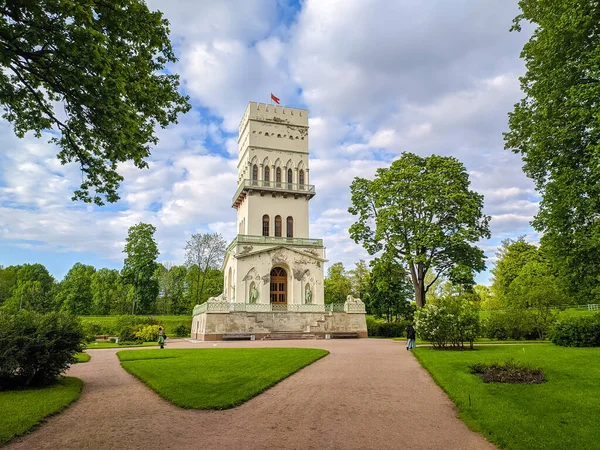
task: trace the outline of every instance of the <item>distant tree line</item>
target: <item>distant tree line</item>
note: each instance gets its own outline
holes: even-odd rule
[[[182,266],[156,263],[159,253],[154,237],[155,229],[152,225],[141,223],[130,228],[124,251],[126,256],[122,270],[95,267],[79,263],[74,264],[62,280],[55,280],[43,264],[34,264],[0,267],[0,308],[11,313],[24,309],[41,312],[59,311],[77,315],[107,315],[140,314],[180,315],[190,314],[195,305],[221,293],[223,288],[223,273],[220,269],[225,249],[225,242],[219,234],[193,234],[186,244],[186,264]]]

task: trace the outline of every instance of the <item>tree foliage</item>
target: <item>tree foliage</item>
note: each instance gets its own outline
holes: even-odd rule
[[[534,245],[526,242],[524,236],[520,236],[515,240],[509,238],[502,241],[500,246],[496,254],[497,261],[494,268],[491,271],[493,275],[493,280],[492,289],[494,293],[498,298],[502,298],[506,296],[510,286],[514,279],[518,277],[524,266],[531,262],[540,261],[541,257],[539,254],[538,248]]]
[[[126,288],[122,282],[120,274],[117,270],[102,268],[94,273],[91,278],[91,284],[90,288],[92,297],[92,315],[125,314],[131,311],[131,307],[127,302],[127,297]]]
[[[154,276],[157,265],[156,261],[159,255],[158,247],[154,239],[155,227],[149,224],[140,223],[129,228],[126,244],[123,252],[127,254],[124,263],[122,274],[124,281],[133,287],[132,310],[132,315],[136,312],[143,313],[150,313],[154,303],[158,294],[158,283]]]
[[[4,309],[14,313],[19,310],[24,309],[41,312],[48,312],[55,309],[54,295],[55,285],[55,281],[46,268],[41,264],[25,264],[21,266],[10,266],[4,269],[0,270],[0,295],[6,296],[3,305]]]
[[[195,266],[197,270],[195,270],[195,277],[193,280],[195,288],[194,304],[199,304],[205,293],[204,289],[206,276],[209,272],[209,269],[219,269],[225,256],[226,242],[219,233],[206,233],[204,234],[193,234],[186,244],[185,250],[186,254],[185,262],[188,268]]]
[[[91,289],[92,279],[96,269],[92,266],[76,263],[69,271],[59,286],[56,300],[61,306],[61,310],[69,314],[76,315],[89,315],[92,311],[92,291]]]
[[[483,196],[469,189],[470,182],[465,168],[456,158],[433,155],[425,158],[409,153],[405,153],[388,168],[378,169],[374,180],[356,177],[351,186],[352,204],[348,211],[359,218],[350,228],[350,235],[357,243],[361,243],[371,255],[382,252],[399,264],[404,265],[411,278],[418,307],[424,305],[426,293],[433,282],[426,284],[425,279],[429,270],[434,270],[437,276],[446,276],[452,283],[470,286],[474,284],[473,271],[481,271],[485,268],[483,251],[474,245],[481,238],[490,237],[489,224],[490,217],[483,214]]]
[[[506,148],[522,155],[525,173],[533,180],[542,198],[533,226],[544,233],[543,243],[548,253],[552,253],[551,261],[572,293],[579,293],[588,298],[600,299],[600,259],[600,138],[600,34],[600,9],[597,1],[581,0],[519,0],[521,12],[514,20],[513,30],[520,31],[522,22],[531,22],[535,27],[532,36],[525,45],[521,54],[526,63],[527,73],[520,79],[524,97],[509,115],[509,132],[505,134]]]
[[[371,271],[368,288],[368,301],[367,303],[368,313],[373,314],[378,317],[385,317],[388,321],[397,320],[401,317],[408,319],[412,318],[412,312],[409,303],[413,296],[413,290],[406,271],[404,267],[389,258],[377,258],[371,262]]]
[[[51,141],[59,146],[58,158],[62,164],[78,162],[84,178],[79,189],[75,191],[73,199],[100,204],[119,200],[117,191],[123,178],[118,171],[118,164],[131,161],[138,168],[149,167],[145,160],[150,154],[150,146],[157,143],[155,126],[165,127],[176,121],[178,114],[190,109],[187,99],[177,92],[179,82],[178,75],[166,72],[165,67],[176,60],[169,38],[168,22],[159,11],[151,12],[143,0],[62,0],[14,1],[0,1],[0,103],[4,108],[3,118],[11,122],[17,136],[22,137],[31,130],[38,138],[45,129],[57,131]]]
[[[336,262],[329,267],[327,271],[327,275],[324,281],[324,298],[326,304],[335,303],[344,303],[352,290],[352,287],[350,279],[346,273],[343,263],[339,262]]]

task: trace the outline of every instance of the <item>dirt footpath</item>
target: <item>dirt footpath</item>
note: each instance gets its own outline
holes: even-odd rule
[[[8,448],[12,450],[50,449],[54,450],[81,449],[106,450],[131,449],[149,450],[186,449],[272,449],[276,450],[291,449],[308,450],[345,449],[495,449],[482,436],[469,430],[457,417],[454,405],[401,343],[376,339],[361,340],[252,342],[218,343],[218,347],[307,347],[328,349],[330,355],[303,369],[262,394],[237,408],[225,411],[201,411],[181,409],[170,404],[122,369],[115,354],[119,349],[90,350],[91,362],[74,365],[68,374],[81,378],[86,384],[79,400],[32,433],[12,443]],[[196,343],[182,341],[170,343],[169,348],[213,348],[213,343]]]

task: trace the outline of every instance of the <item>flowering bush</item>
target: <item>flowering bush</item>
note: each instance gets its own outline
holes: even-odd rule
[[[478,307],[475,303],[462,296],[447,296],[418,309],[415,314],[415,326],[417,333],[420,338],[431,342],[435,348],[446,348],[450,346],[454,348],[464,348],[464,343],[468,341],[472,349],[473,342],[480,332],[480,327]]]
[[[152,342],[158,340],[159,325],[150,325],[145,327],[144,327],[139,330],[135,334],[136,339],[145,342]]]

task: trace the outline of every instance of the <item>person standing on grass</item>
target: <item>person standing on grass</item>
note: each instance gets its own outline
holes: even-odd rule
[[[158,343],[161,349],[165,348],[164,347],[164,346],[166,335],[162,327],[159,327],[158,336]]]
[[[407,345],[405,349],[410,350],[416,347],[416,332],[414,327],[412,323],[405,328],[407,337]]]

